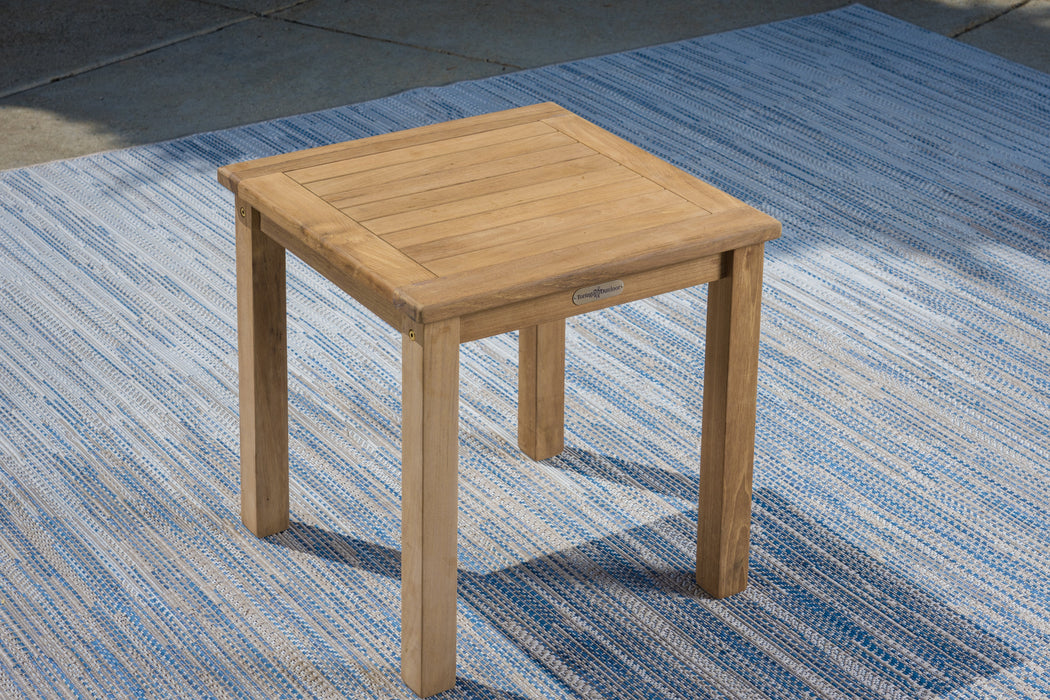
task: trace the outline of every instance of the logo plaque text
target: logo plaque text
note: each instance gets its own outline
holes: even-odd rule
[[[618,295],[624,290],[624,284],[622,280],[615,280],[595,285],[581,288],[575,291],[573,295],[572,300],[575,305],[579,305],[604,299]]]

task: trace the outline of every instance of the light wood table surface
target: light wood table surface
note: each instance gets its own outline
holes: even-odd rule
[[[241,436],[242,520],[260,538],[285,529],[289,524],[285,250],[295,254],[402,333],[402,678],[415,693],[425,697],[453,687],[456,676],[457,505],[459,343],[519,329],[519,446],[531,459],[549,459],[563,450],[565,321],[568,316],[709,282],[703,402],[696,579],[715,598],[744,590],[747,576],[763,254],[764,243],[779,236],[779,222],[554,104],[546,103],[227,166],[219,170],[219,181],[235,193]]]

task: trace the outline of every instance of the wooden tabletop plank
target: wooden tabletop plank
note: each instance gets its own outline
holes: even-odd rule
[[[449,276],[465,272],[482,270],[489,267],[530,257],[538,250],[555,255],[570,248],[573,254],[579,250],[579,246],[603,247],[622,236],[651,229],[656,226],[666,226],[683,221],[689,221],[696,225],[699,220],[696,207],[669,192],[664,193],[677,200],[652,210],[636,212],[605,221],[593,220],[582,225],[551,232],[542,232],[478,250],[461,252],[453,255],[424,261],[413,257],[429,270],[439,276]]]
[[[634,145],[571,113],[544,119],[543,122],[572,137],[582,143],[628,167],[633,168],[641,174],[712,213],[741,206],[742,202]]]
[[[218,169],[218,181],[236,194],[240,183],[246,179],[278,172],[283,172],[336,162],[363,155],[415,145],[522,124],[527,124],[549,116],[568,113],[564,109],[553,103],[548,102],[530,106],[392,132],[371,137],[228,165]]]
[[[577,143],[485,162],[471,166],[450,168],[417,177],[410,177],[394,182],[365,185],[357,189],[331,195],[324,198],[338,208],[349,207],[390,198],[425,192],[432,189],[497,177],[545,165],[573,160],[595,154],[592,149]]]
[[[491,130],[416,144],[405,145],[398,148],[385,148],[378,152],[364,154],[334,162],[295,170],[283,171],[292,179],[302,184],[307,184],[387,166],[413,162],[422,159],[449,154],[486,146],[498,146],[518,140],[550,135],[557,132],[542,123],[529,123]]]
[[[381,235],[434,222],[463,217],[484,212],[500,211],[505,208],[528,202],[540,202],[559,194],[571,193],[636,179],[636,174],[626,168],[614,165],[606,169],[585,172],[541,183],[443,204],[375,219],[361,221],[369,230]],[[534,216],[547,213],[534,207]]]
[[[508,241],[530,240],[536,237],[555,235],[585,228],[600,236],[601,223],[633,214],[647,213],[675,203],[685,202],[678,195],[662,189],[654,189],[635,196],[614,197],[596,204],[556,212],[545,216],[518,221],[462,234],[448,236],[409,245],[398,246],[403,253],[426,266],[431,261],[493,247]],[[393,244],[392,236],[385,239]]]
[[[587,156],[570,160],[558,161],[523,170],[519,170],[501,175],[460,183],[441,186],[442,178],[435,178],[433,187],[427,190],[357,205],[337,207],[342,211],[356,220],[363,222],[399,214],[407,214],[421,209],[469,201],[510,192],[528,187],[537,187],[541,184],[576,176],[593,175],[603,171],[622,168],[613,161],[592,151]]]
[[[383,235],[384,240],[402,249],[414,245],[420,245],[446,237],[484,231],[507,224],[526,221],[536,218],[536,208],[533,202],[524,203],[497,211],[486,211],[476,214],[417,226]],[[543,202],[543,210],[551,215],[593,205],[601,204],[639,195],[664,191],[659,185],[641,178],[634,178],[600,187],[574,192],[565,192],[546,198]]]
[[[548,151],[567,151],[577,157],[595,152],[558,131],[538,137],[516,140],[507,144],[500,144],[431,157],[350,174],[311,184],[310,189],[333,203],[340,198],[359,198],[393,196],[428,188],[432,178],[456,175],[463,181],[501,174],[519,168],[518,164],[542,164]]]
[[[601,246],[585,243],[553,251],[544,251],[528,257],[448,276],[443,276],[400,287],[395,294],[395,305],[415,321],[424,323],[474,312],[576,287],[618,279],[621,275],[632,274],[773,239],[779,235],[780,223],[757,210],[744,206],[737,209],[697,217],[650,229],[637,230],[609,239]]]

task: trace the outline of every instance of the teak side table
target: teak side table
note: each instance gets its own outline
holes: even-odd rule
[[[456,676],[458,397],[459,343],[519,329],[518,445],[531,459],[547,459],[563,450],[565,320],[568,316],[710,282],[707,316],[696,581],[711,595],[724,598],[746,587],[764,242],[779,237],[779,222],[554,104],[546,103],[227,166],[219,170],[219,181],[236,194],[236,255],[240,389],[242,520],[259,537],[282,531],[289,522],[287,377],[285,301],[285,250],[291,251],[402,333],[402,678],[415,693],[425,697],[453,687]]]

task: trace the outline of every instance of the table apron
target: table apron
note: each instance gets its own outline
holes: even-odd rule
[[[577,287],[466,314],[461,317],[460,342],[467,342],[596,310],[714,281],[725,276],[725,253],[719,253],[650,270],[621,276],[616,280],[603,280],[603,282],[623,281],[623,291],[617,295],[577,304],[572,300]],[[261,219],[261,231],[320,273],[396,330],[403,332],[420,324],[413,322],[387,298],[379,294],[368,284],[355,282],[353,278],[335,269],[324,256],[263,215]]]
[[[725,276],[723,254],[716,254],[639,273],[628,274],[607,282],[623,281],[623,291],[617,295],[577,305],[573,300],[574,288],[463,315],[460,327],[460,342],[465,342],[544,323],[701,284],[709,283]]]
[[[260,230],[322,275],[395,329],[403,331],[410,327],[409,319],[399,310],[395,308],[392,299],[384,297],[364,281],[358,282],[350,275],[330,262],[323,254],[306,244],[302,238],[289,233],[282,227],[264,215],[261,219]]]

